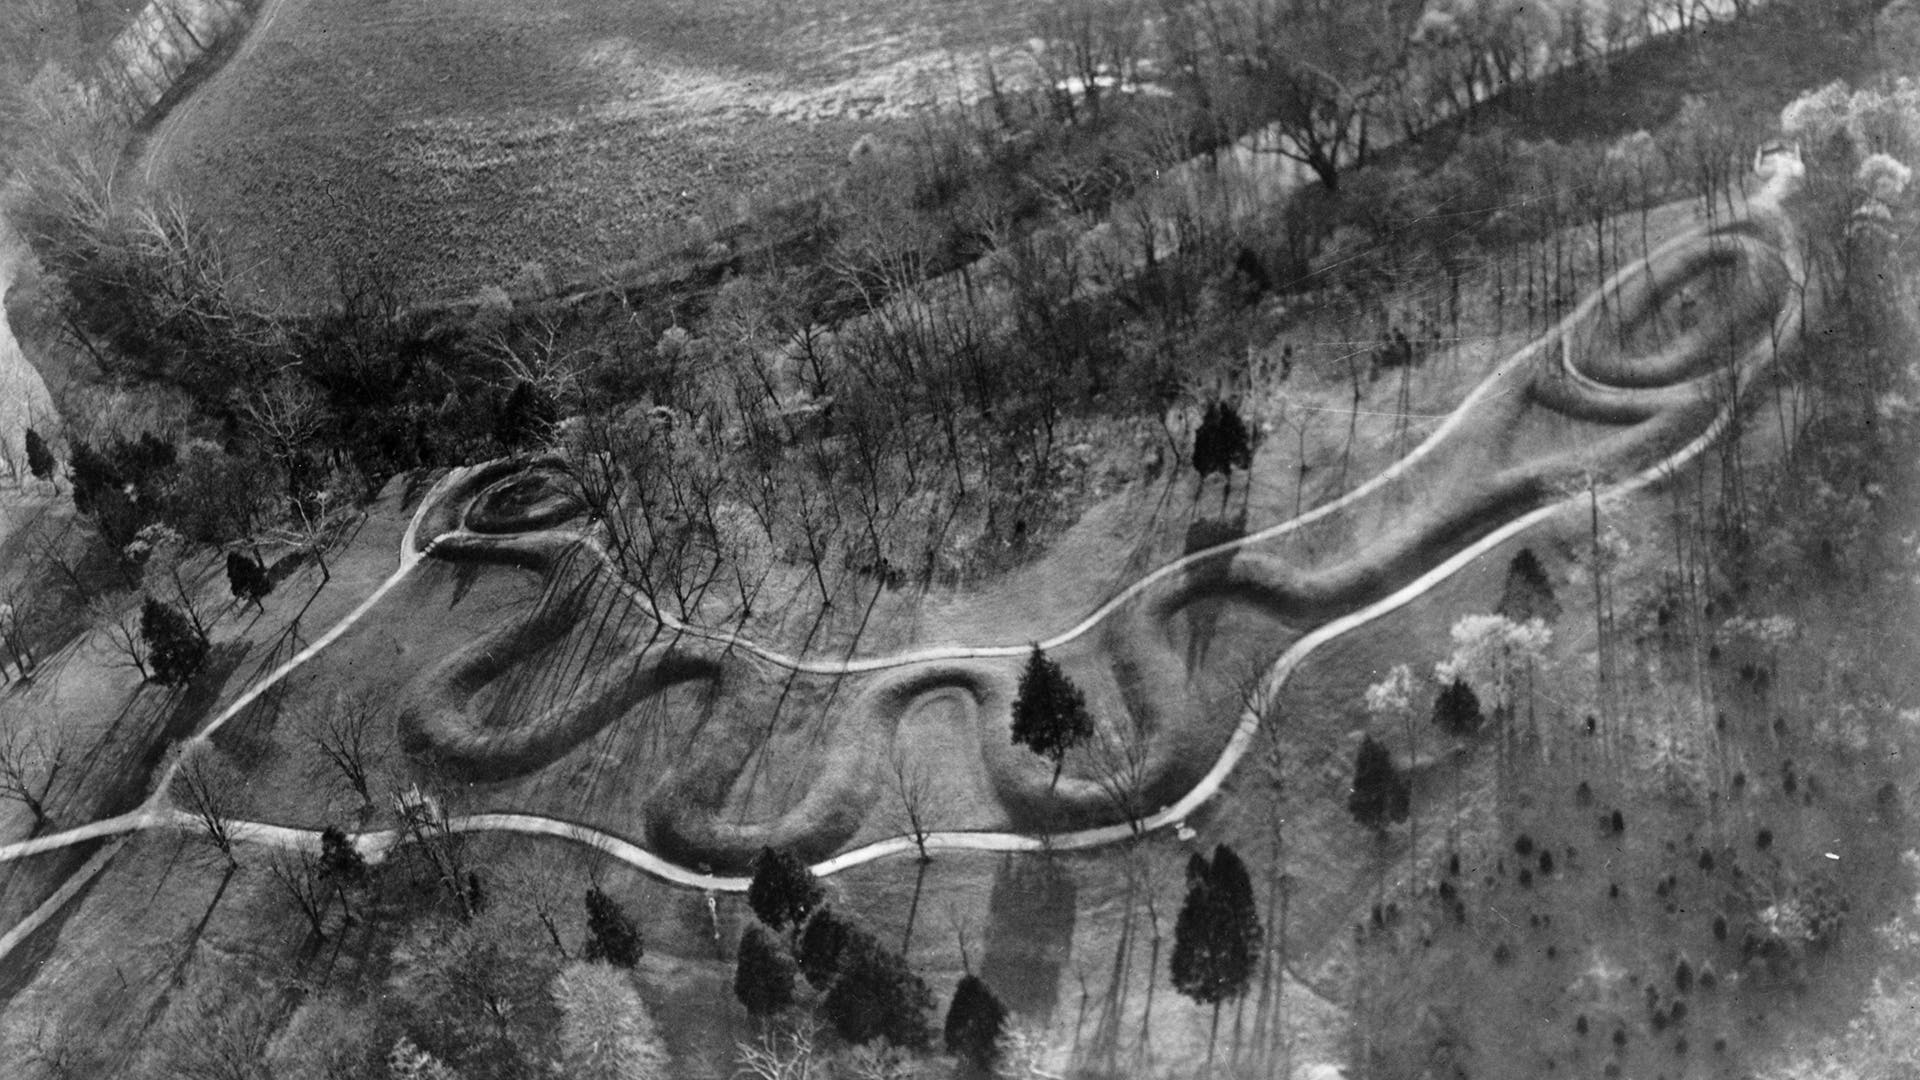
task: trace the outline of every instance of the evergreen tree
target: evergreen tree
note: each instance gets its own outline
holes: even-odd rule
[[[733,987],[736,997],[753,1017],[762,1018],[775,1015],[793,1002],[795,966],[785,949],[760,926],[750,925],[741,938]]]
[[[183,685],[203,668],[209,649],[209,643],[188,617],[175,607],[148,596],[142,608],[140,628],[148,649],[148,662],[152,681],[164,685]]]
[[[1216,846],[1211,872],[1215,896],[1231,941],[1244,943],[1244,952],[1250,961],[1257,956],[1263,936],[1258,904],[1251,876],[1245,864],[1234,849],[1224,844]],[[1244,977],[1240,983],[1244,989]]]
[[[765,847],[754,860],[752,877],[747,893],[748,906],[762,922],[775,930],[798,929],[824,898],[824,890],[808,866],[793,853],[783,848]]]
[[[1209,403],[1195,434],[1192,458],[1195,469],[1203,477],[1216,473],[1228,475],[1233,468],[1247,469],[1252,466],[1253,442],[1250,429],[1231,403],[1216,400]]]
[[[258,559],[236,550],[227,552],[226,568],[231,594],[236,598],[259,607],[263,598],[271,593],[274,587],[270,576]]]
[[[1169,965],[1175,988],[1195,1001],[1213,1008],[1213,1029],[1216,1033],[1221,1003],[1244,994],[1257,964],[1262,935],[1254,889],[1244,864],[1227,845],[1219,845],[1211,862],[1197,852],[1190,858],[1187,872],[1188,893],[1176,920],[1174,948]]]
[[[29,471],[35,478],[45,481],[53,479],[56,462],[50,447],[41,435],[31,427],[24,432],[24,445]]]
[[[118,492],[126,483],[112,462],[85,440],[71,440],[69,465],[70,493],[76,509],[82,514],[93,515],[102,496],[109,492]]]
[[[587,961],[602,961],[621,968],[634,968],[643,954],[643,942],[636,924],[617,902],[597,886],[592,886],[584,894],[589,934],[582,953]]]
[[[1477,695],[1464,679],[1456,678],[1452,683],[1442,688],[1435,699],[1432,715],[1432,722],[1451,735],[1462,736],[1472,734],[1482,726],[1484,718]]]
[[[943,1026],[945,1049],[976,1069],[983,1072],[991,1069],[999,1053],[999,1042],[1007,1021],[1007,1011],[988,985],[978,977],[970,973],[963,976],[957,986]]]
[[[862,932],[849,939],[839,973],[821,1006],[827,1018],[841,1038],[859,1045],[880,1038],[902,1049],[925,1049],[930,1043],[929,1018],[933,998],[926,984],[909,969],[904,959]]]
[[[818,990],[823,990],[831,985],[840,972],[843,959],[850,942],[859,932],[840,919],[829,909],[823,908],[815,913],[807,923],[799,941],[798,960],[800,970],[808,983]]]
[[[1502,597],[1494,612],[1516,623],[1525,623],[1535,619],[1551,624],[1558,617],[1560,610],[1551,582],[1542,565],[1530,548],[1523,548],[1510,562]]]
[[[1369,735],[1363,739],[1356,756],[1353,784],[1348,801],[1349,810],[1360,824],[1383,833],[1389,825],[1406,820],[1410,813],[1411,785],[1407,778],[1396,768],[1386,747]]]
[[[1067,751],[1092,736],[1094,728],[1082,691],[1069,680],[1062,670],[1035,644],[1019,681],[1017,695],[1013,705],[1012,740],[1055,762],[1052,785],[1057,785]]]

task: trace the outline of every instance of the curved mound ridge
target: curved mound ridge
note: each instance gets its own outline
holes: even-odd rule
[[[434,665],[412,688],[404,719],[409,747],[474,777],[517,775],[540,767],[670,685],[698,679],[724,695],[759,665],[859,681],[817,725],[822,766],[785,805],[748,811],[728,801],[752,748],[724,738],[704,742],[665,770],[645,821],[633,823],[655,850],[684,865],[739,868],[765,843],[787,844],[817,859],[841,849],[856,834],[883,784],[879,763],[904,720],[936,705],[949,722],[977,726],[978,756],[937,762],[938,769],[973,771],[998,803],[994,818],[1020,830],[1099,833],[1155,820],[1212,791],[1230,768],[1240,736],[1211,735],[1196,765],[1199,671],[1167,630],[1196,602],[1234,605],[1268,621],[1268,662],[1288,666],[1327,629],[1404,602],[1403,594],[1456,569],[1461,556],[1528,524],[1553,504],[1570,476],[1631,473],[1664,456],[1668,465],[1711,438],[1728,405],[1799,329],[1798,256],[1777,224],[1766,218],[1684,237],[1621,272],[1554,329],[1500,366],[1426,443],[1362,487],[1314,512],[1165,566],[1048,643],[1095,702],[1105,732],[1132,732],[1132,803],[1116,797],[1111,778],[1066,775],[1054,786],[1047,763],[1011,744],[1007,718],[1026,641],[1041,635],[1011,628],[1005,643],[934,645],[893,656],[822,659],[788,656],[737,635],[662,619],[655,633],[558,700],[491,728],[466,715],[475,693],[583,617],[552,588],[540,610]],[[428,542],[434,557],[511,562],[562,575],[612,573],[596,529],[568,529],[581,510],[552,461],[523,466],[495,462],[441,489],[442,506],[422,512],[448,527]],[[1301,529],[1328,541],[1284,546]]]

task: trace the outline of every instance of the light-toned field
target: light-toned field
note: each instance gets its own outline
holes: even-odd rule
[[[335,259],[383,258],[418,291],[429,296],[540,280],[536,265],[563,279],[642,257],[662,240],[729,223],[742,208],[787,200],[833,178],[862,134],[901,126],[978,82],[980,58],[991,50],[1003,60],[1027,40],[1034,6],[1005,0],[898,4],[856,0],[760,2],[469,3],[455,11],[426,0],[269,0],[255,29],[230,62],[155,131],[146,152],[150,176],[180,186],[227,233],[241,256],[274,280],[324,288]]]

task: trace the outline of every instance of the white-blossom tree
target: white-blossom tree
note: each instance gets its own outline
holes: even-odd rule
[[[1461,678],[1477,688],[1483,700],[1490,704],[1490,715],[1502,726],[1501,743],[1503,754],[1510,743],[1512,714],[1523,678],[1529,695],[1530,716],[1533,669],[1551,642],[1551,631],[1540,619],[1519,623],[1500,615],[1476,614],[1463,617],[1450,628],[1453,652],[1435,667],[1435,678],[1445,685]]]
[[[671,1063],[655,1023],[629,975],[610,965],[575,961],[563,968],[554,978],[550,991],[563,1016],[560,1041],[562,1072],[574,1080],[667,1080],[672,1074]]]

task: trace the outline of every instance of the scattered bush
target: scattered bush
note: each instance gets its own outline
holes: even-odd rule
[[[1361,825],[1383,834],[1389,825],[1407,820],[1410,812],[1411,784],[1395,765],[1387,748],[1369,735],[1364,738],[1356,754],[1352,786],[1347,804],[1350,812]]]

